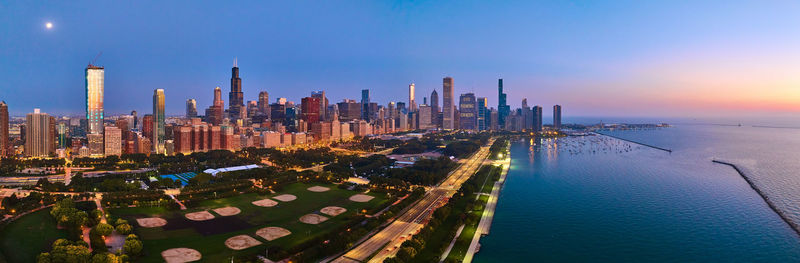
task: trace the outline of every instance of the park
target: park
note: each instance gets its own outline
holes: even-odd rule
[[[146,244],[141,262],[188,262],[199,260],[206,262],[216,262],[229,261],[233,257],[257,254],[263,255],[269,251],[269,259],[280,260],[310,241],[320,238],[354,220],[360,220],[364,214],[368,214],[381,207],[388,200],[384,194],[370,193],[362,193],[338,188],[337,185],[295,183],[286,186],[283,190],[272,194],[245,193],[225,198],[205,200],[186,210],[169,210],[163,207],[128,207],[108,209],[108,216],[112,218],[122,218],[137,224],[135,232]]]

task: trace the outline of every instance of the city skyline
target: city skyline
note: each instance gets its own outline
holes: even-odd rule
[[[153,11],[161,7],[136,4],[125,6],[50,3],[43,2],[24,8],[13,2],[4,7],[11,15],[0,18],[0,33],[17,36],[0,43],[0,49],[7,50],[0,65],[11,70],[0,72],[7,86],[46,91],[52,95],[46,103],[37,103],[38,97],[2,89],[0,98],[9,103],[12,116],[22,116],[35,107],[54,114],[83,114],[78,92],[83,84],[76,72],[102,50],[103,54],[96,63],[106,68],[106,114],[118,114],[149,109],[148,98],[152,88],[163,88],[169,93],[189,96],[167,96],[167,115],[182,114],[185,99],[195,98],[200,109],[211,105],[211,94],[198,92],[218,86],[228,89],[226,72],[232,58],[239,58],[245,101],[256,100],[259,91],[268,91],[274,98],[284,97],[297,102],[310,91],[325,90],[331,102],[358,98],[358,90],[369,88],[374,94],[372,100],[384,104],[407,96],[403,88],[413,81],[417,94],[430,94],[444,75],[460,80],[455,93],[474,93],[496,103],[493,80],[504,77],[509,98],[528,98],[531,104],[546,105],[562,104],[575,116],[653,116],[678,117],[770,113],[797,113],[800,109],[795,102],[800,96],[794,87],[797,56],[793,49],[798,21],[788,11],[791,3],[755,6],[739,3],[720,8],[712,3],[685,6],[660,3],[640,3],[599,7],[589,3],[520,3],[516,5],[435,3],[381,3],[308,6],[276,4],[259,6],[202,4],[187,7],[193,11],[215,15],[207,18],[190,16],[188,11],[172,15]],[[151,14],[152,22],[119,16],[126,11]],[[467,28],[494,39],[496,43],[468,36]],[[353,37],[344,39],[333,33],[342,28],[351,28]],[[259,16],[289,11],[295,13],[297,18]],[[527,27],[539,20],[550,21],[551,26]],[[178,3],[166,3],[165,9],[181,10]],[[463,24],[446,23],[448,17],[459,17]],[[640,25],[629,25],[631,21],[639,22],[642,15],[651,17]],[[91,19],[72,15],[85,12],[96,14]],[[449,16],[432,11],[443,8],[450,10]],[[489,33],[500,27],[506,29],[502,35]],[[515,99],[507,103],[516,108],[521,100]],[[238,42],[222,41],[231,38],[246,40]],[[365,25],[360,21],[373,21],[375,25]],[[302,44],[323,42],[326,46]],[[351,15],[344,19],[337,11]]]

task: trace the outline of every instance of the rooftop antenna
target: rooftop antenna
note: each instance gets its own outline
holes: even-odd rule
[[[237,67],[238,67],[238,61],[236,60],[238,60],[235,56],[234,61],[234,65],[232,66]]]
[[[89,64],[90,65],[94,65],[94,64],[98,58],[102,55],[102,51],[100,51],[96,56]]]

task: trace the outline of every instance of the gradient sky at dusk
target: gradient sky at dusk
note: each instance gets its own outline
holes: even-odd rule
[[[284,1],[276,2],[208,1],[9,1],[0,3],[0,99],[9,103],[11,114],[23,114],[37,107],[48,113],[84,113],[84,69],[100,50],[103,54],[96,64],[105,66],[105,113],[150,112],[152,89],[165,88],[168,114],[183,114],[185,99],[196,98],[200,112],[211,103],[213,87],[222,87],[226,104],[232,60],[238,57],[246,100],[255,100],[259,91],[268,90],[271,99],[284,96],[296,102],[314,90],[325,90],[333,103],[345,98],[359,99],[361,89],[371,89],[374,102],[407,101],[407,84],[416,82],[418,102],[435,88],[441,93],[442,76],[454,77],[456,94],[472,92],[489,98],[491,107],[497,105],[496,78],[503,77],[512,107],[518,107],[522,98],[546,108],[562,103],[566,115],[597,116],[727,116],[745,113],[800,114],[800,1],[418,1]],[[52,30],[44,28],[47,21],[54,23]]]

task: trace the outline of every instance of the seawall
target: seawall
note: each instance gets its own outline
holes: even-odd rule
[[[611,135],[595,132],[597,134],[610,137],[613,138],[625,141],[632,143],[637,144],[648,147],[664,151],[671,153],[673,151],[670,149],[668,149],[652,145],[639,142],[623,138]]]
[[[754,183],[749,177],[734,164],[728,162],[717,160],[712,160],[713,163],[715,163],[729,166],[735,169],[736,171],[750,186],[766,203],[772,210],[800,236],[800,226],[794,222],[781,210],[777,208],[777,207],[765,193],[757,186]]]

